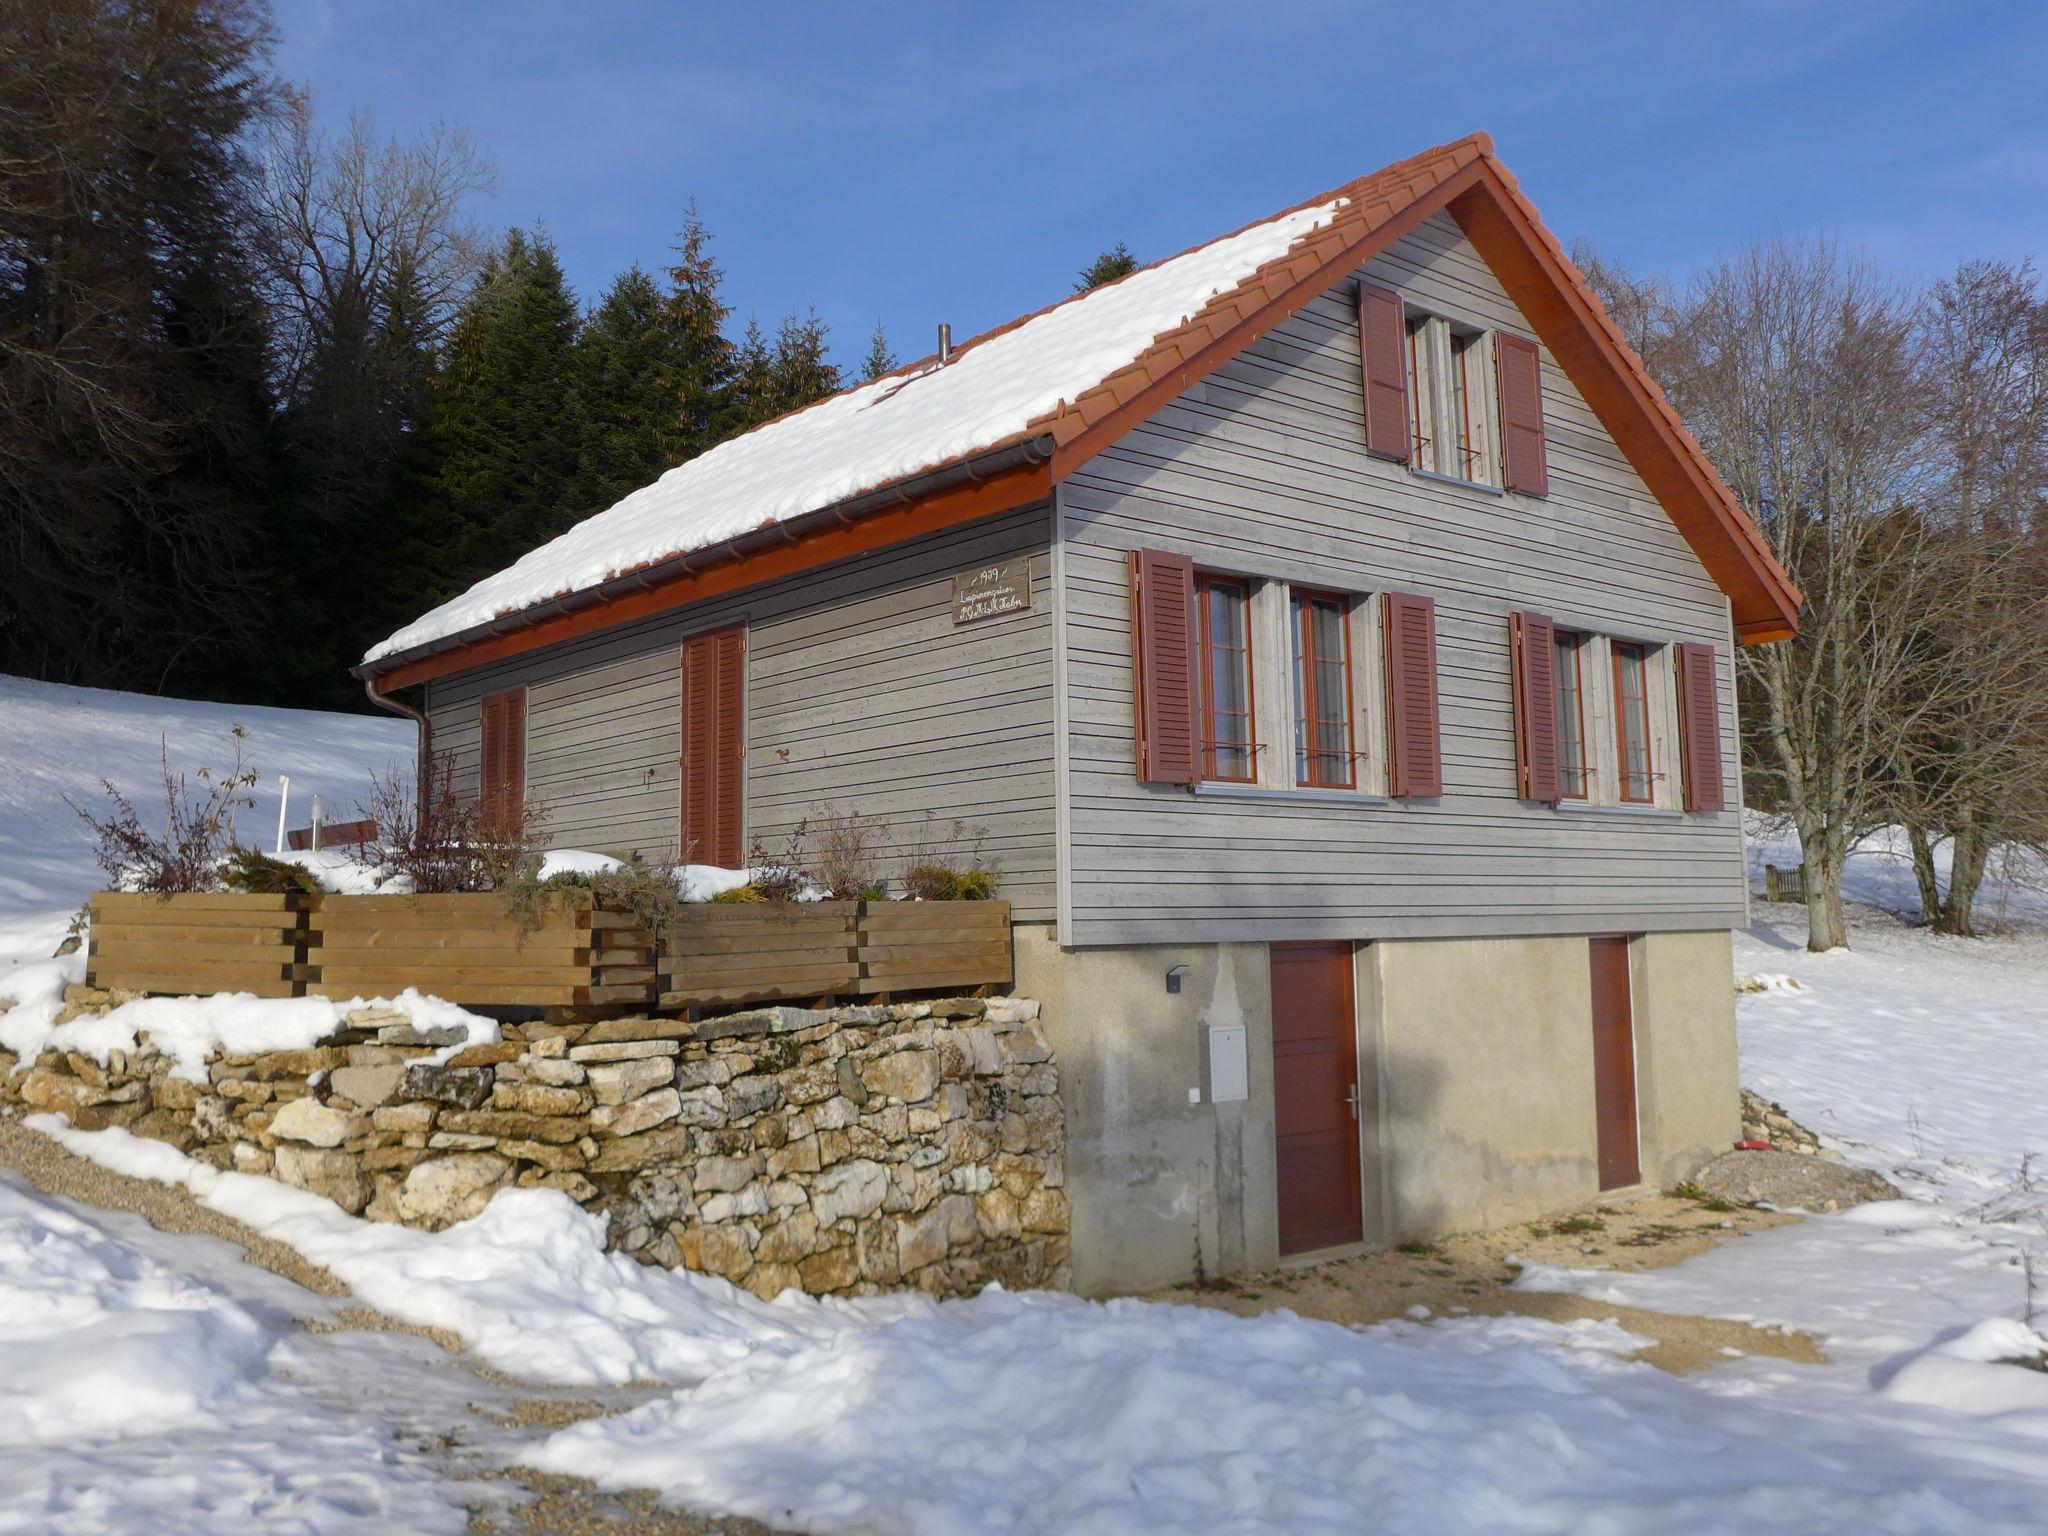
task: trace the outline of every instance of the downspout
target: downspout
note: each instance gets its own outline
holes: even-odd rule
[[[415,723],[417,731],[416,791],[418,798],[418,812],[424,825],[431,757],[431,722],[426,714],[378,691],[375,674],[366,673],[362,679],[366,695],[372,704],[384,711],[410,719]],[[388,829],[379,829],[380,834]]]

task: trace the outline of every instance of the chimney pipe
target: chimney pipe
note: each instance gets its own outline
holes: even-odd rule
[[[949,323],[939,323],[938,328],[938,358],[942,364],[949,361],[953,351],[951,327]]]

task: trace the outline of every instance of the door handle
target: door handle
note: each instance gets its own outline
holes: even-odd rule
[[[1355,1081],[1350,1087],[1346,1101],[1354,1122],[1358,1122],[1360,1102],[1357,1083]]]

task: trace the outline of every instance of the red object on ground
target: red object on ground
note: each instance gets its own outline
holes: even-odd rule
[[[1741,1140],[1734,1143],[1735,1150],[1763,1151],[1771,1149],[1771,1144],[1764,1140]]]

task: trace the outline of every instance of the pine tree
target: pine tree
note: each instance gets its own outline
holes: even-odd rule
[[[278,103],[267,65],[272,36],[261,0],[141,6],[106,0],[42,0],[0,6],[0,386],[0,670],[77,683],[145,688],[231,675],[262,644],[262,592],[255,575],[269,486],[268,322],[248,250],[257,218],[247,135]]]
[[[661,321],[670,334],[673,362],[667,385],[676,402],[680,432],[678,461],[696,456],[721,438],[725,409],[723,397],[738,364],[734,348],[721,329],[732,312],[718,293],[723,274],[709,254],[711,237],[692,198],[674,250],[677,260],[666,269],[670,289],[661,306]]]
[[[584,514],[604,509],[682,461],[689,448],[673,383],[681,368],[677,334],[664,323],[664,297],[654,280],[636,265],[619,276],[586,321],[577,345],[578,381],[577,409],[584,431],[573,501]]]
[[[861,377],[863,382],[872,382],[887,375],[897,367],[897,359],[889,349],[885,329],[878,320],[871,335],[869,346],[862,363]]]
[[[829,331],[813,307],[801,318],[793,311],[785,317],[778,331],[773,359],[774,405],[773,415],[780,415],[828,397],[841,387],[840,369],[827,356]]]
[[[1113,247],[1102,252],[1087,266],[1080,270],[1075,288],[1075,293],[1084,293],[1137,271],[1139,264],[1124,242],[1120,241]]]
[[[827,397],[842,387],[839,369],[827,358],[828,329],[813,308],[800,317],[793,311],[782,320],[772,344],[757,320],[751,319],[736,352],[735,370],[723,397],[724,408],[720,419],[729,437]]]
[[[443,586],[449,594],[503,567],[577,521],[572,494],[584,434],[576,405],[576,308],[550,243],[514,229],[489,260],[456,326],[435,406],[436,492],[443,500],[450,528]]]
[[[757,319],[750,317],[741,341],[734,347],[732,371],[718,398],[718,407],[714,420],[717,441],[739,434],[777,414],[774,351]]]

